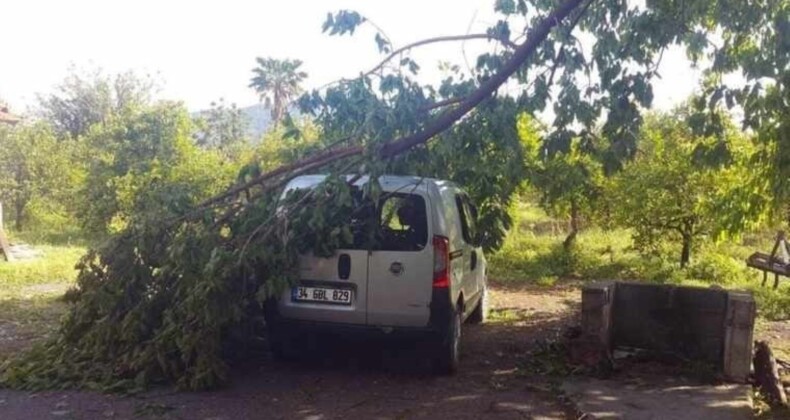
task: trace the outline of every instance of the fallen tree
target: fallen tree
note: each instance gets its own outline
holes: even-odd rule
[[[190,390],[214,387],[227,380],[229,354],[252,335],[251,327],[262,302],[299,279],[295,264],[300,254],[329,255],[349,241],[348,216],[354,210],[352,191],[342,173],[377,175],[397,167],[408,171],[425,162],[425,156],[458,135],[471,139],[476,129],[505,128],[490,133],[516,138],[515,113],[543,111],[552,99],[556,116],[545,145],[544,153],[561,153],[571,137],[597,141],[601,133],[609,143],[603,158],[614,162],[633,153],[634,134],[641,120],[639,106],[649,107],[653,97],[649,82],[656,76],[662,50],[676,41],[695,46],[692,34],[746,34],[774,19],[775,9],[710,0],[690,10],[672,1],[659,1],[644,10],[630,7],[623,1],[569,0],[528,5],[524,0],[497,0],[495,9],[505,17],[487,32],[491,39],[507,46],[504,51],[480,55],[473,77],[464,78],[457,71],[437,89],[420,85],[402,71],[417,72],[418,65],[403,55],[394,73],[379,65],[376,71],[302,97],[299,106],[316,120],[327,140],[325,149],[267,173],[245,170],[239,182],[221,194],[173,207],[167,200],[174,192],[171,186],[151,182],[145,196],[152,200],[146,211],[133,215],[124,231],[87,254],[80,263],[77,286],[66,295],[71,308],[54,338],[2,366],[1,384],[21,388],[83,387],[106,390],[141,389],[153,383],[168,382]],[[281,186],[293,177],[321,170],[330,176],[312,192],[296,192],[279,199]],[[340,36],[365,22],[360,16],[345,11],[324,25]],[[749,9],[748,22],[731,23],[729,12],[718,7],[726,3],[727,7]],[[508,18],[521,15],[527,29],[512,42]],[[581,28],[597,40],[587,55],[573,29]],[[507,80],[513,80],[521,90],[517,98],[499,94]],[[381,35],[376,38],[379,48],[390,57],[395,50]],[[487,145],[476,142],[468,153],[483,155]],[[559,94],[550,92],[556,82]]]

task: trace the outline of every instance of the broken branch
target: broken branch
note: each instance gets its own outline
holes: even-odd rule
[[[499,38],[486,34],[465,34],[467,35],[444,36],[425,39],[406,45],[391,52],[388,56],[372,69],[365,73],[364,76],[368,76],[377,72],[387,63],[395,57],[404,52],[417,47],[435,43],[444,42],[461,41],[479,39],[492,40],[496,40],[509,47],[514,49],[518,46],[507,39]]]

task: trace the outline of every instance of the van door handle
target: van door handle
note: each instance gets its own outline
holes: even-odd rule
[[[471,267],[470,266],[470,271],[475,271],[477,264],[477,255],[476,251],[473,250],[471,254],[471,259],[470,263]]]
[[[341,254],[338,259],[338,277],[342,280],[346,280],[350,277],[351,265],[351,260],[349,254]]]

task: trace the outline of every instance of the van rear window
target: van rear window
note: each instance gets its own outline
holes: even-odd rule
[[[361,189],[355,185],[352,189],[354,211],[349,212],[347,222],[353,234],[353,243],[343,244],[342,249],[400,251],[419,251],[426,247],[428,240],[428,228],[426,204],[424,198],[417,194],[410,193],[388,192],[382,193],[377,204],[365,197]],[[290,191],[314,188],[317,184],[308,180],[300,184],[291,184],[283,193],[283,197]]]
[[[353,232],[354,242],[343,247],[349,249],[400,251],[420,251],[427,245],[428,235],[427,215],[425,201],[421,196],[415,194],[397,193],[383,193],[376,207],[371,201],[361,199],[361,190],[356,204],[357,210],[351,213],[349,223]]]
[[[426,246],[428,236],[427,215],[425,201],[421,196],[412,194],[390,194],[383,197],[379,204],[379,249],[397,251],[416,251],[421,250]]]

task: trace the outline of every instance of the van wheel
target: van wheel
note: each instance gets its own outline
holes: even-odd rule
[[[479,324],[483,323],[487,320],[488,310],[488,296],[487,289],[484,288],[481,297],[472,313],[471,313],[467,319],[467,322],[471,324]]]
[[[297,357],[297,353],[295,350],[295,345],[294,340],[289,334],[285,333],[276,325],[270,325],[267,332],[267,338],[269,343],[269,347],[272,353],[273,358],[278,361],[294,361]]]
[[[459,353],[461,333],[462,313],[459,309],[455,309],[451,315],[449,324],[444,331],[440,333],[440,339],[438,349],[438,353],[435,362],[435,370],[440,374],[452,374],[457,372],[459,364]]]

